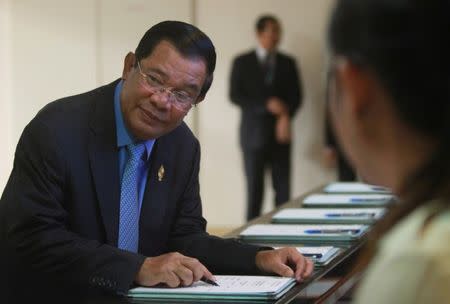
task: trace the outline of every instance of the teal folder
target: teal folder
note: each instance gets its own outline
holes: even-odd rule
[[[287,208],[281,210],[272,216],[272,223],[281,223],[286,224],[290,223],[297,224],[372,224],[381,218],[385,212],[385,208]]]
[[[256,224],[248,227],[240,233],[239,237],[245,241],[254,242],[281,244],[299,244],[326,245],[330,244],[341,245],[347,245],[357,241],[368,231],[369,226],[365,225],[309,225],[287,224]]]
[[[171,299],[186,300],[225,300],[229,301],[236,300],[275,300],[279,298],[297,283],[295,279],[275,276],[236,276],[219,275],[215,276],[218,286],[214,286],[201,281],[195,282],[192,286],[175,288],[163,287],[137,287],[130,290],[127,297],[147,299],[158,299],[167,300]]]

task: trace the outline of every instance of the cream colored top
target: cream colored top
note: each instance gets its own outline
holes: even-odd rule
[[[355,295],[355,303],[368,304],[373,303],[394,304],[411,303],[450,303],[450,210],[434,217],[421,235],[420,231],[425,220],[437,206],[433,204],[429,204],[416,210],[399,223],[382,239],[378,253],[370,265]]]

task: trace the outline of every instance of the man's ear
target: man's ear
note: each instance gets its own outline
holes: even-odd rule
[[[136,57],[134,53],[133,52],[129,52],[126,56],[124,60],[124,64],[122,76],[122,79],[127,79],[127,77],[130,71],[134,68],[135,64]]]
[[[335,68],[336,78],[341,96],[342,101],[347,103],[346,106],[348,106],[352,113],[356,114],[358,116],[364,113],[367,109],[375,91],[376,82],[371,72],[367,69],[354,64],[346,59],[339,59]]]

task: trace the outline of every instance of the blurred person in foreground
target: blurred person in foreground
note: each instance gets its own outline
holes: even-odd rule
[[[362,256],[357,270],[369,265],[356,294],[355,303],[450,303],[450,96],[450,47],[448,35],[450,31],[450,1],[406,0],[341,0],[336,3],[329,27],[329,44],[332,54],[329,110],[337,136],[349,160],[357,170],[363,180],[391,188],[401,201],[373,228],[366,254]]]

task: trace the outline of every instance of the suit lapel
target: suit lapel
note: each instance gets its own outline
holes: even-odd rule
[[[272,85],[275,86],[276,80],[279,79],[283,79],[282,74],[281,62],[282,62],[280,54],[277,51],[276,54],[273,73],[273,80]]]
[[[255,72],[254,76],[255,80],[256,81],[261,84],[264,84],[264,71],[262,66],[258,59],[256,52],[257,51],[253,51],[251,54],[250,59],[250,63],[253,68],[251,69]]]
[[[107,242],[112,245],[117,246],[120,188],[119,170],[114,107],[114,92],[117,82],[105,87],[99,92],[95,102],[93,114],[91,118],[91,130],[88,151],[89,149],[90,166],[94,182],[100,210],[106,234]]]
[[[147,182],[140,214],[140,238],[139,242],[140,252],[153,252],[154,242],[152,242],[152,238],[166,232],[161,231],[164,222],[168,204],[169,186],[172,182],[173,176],[173,163],[170,161],[172,152],[170,145],[167,140],[167,135],[156,140],[150,159],[150,165],[148,173]]]

